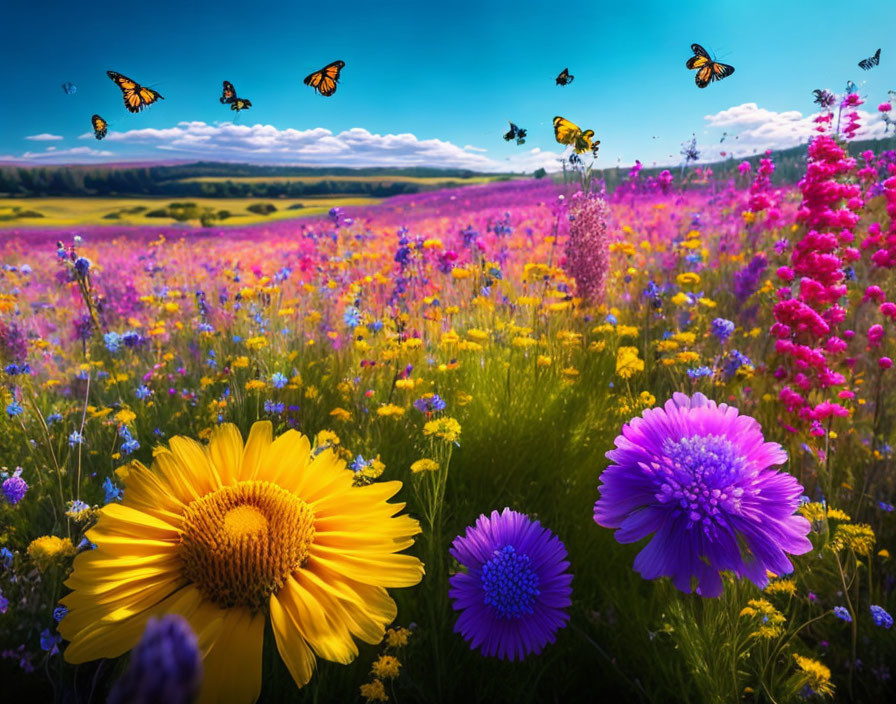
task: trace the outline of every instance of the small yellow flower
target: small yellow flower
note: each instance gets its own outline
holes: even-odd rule
[[[835,550],[839,550],[845,548],[849,549],[859,555],[866,556],[870,556],[876,539],[873,529],[868,524],[842,524],[837,526],[833,539],[830,544],[831,548]]]
[[[406,646],[412,632],[402,627],[397,628],[388,628],[385,635],[385,641],[388,648],[398,648]]]
[[[489,336],[487,332],[483,330],[476,328],[472,328],[467,331],[466,335],[469,339],[478,342],[480,342],[488,340]]]
[[[740,612],[741,617],[749,616],[754,618],[760,625],[751,635],[761,639],[772,639],[784,634],[783,624],[787,621],[784,615],[779,611],[768,601],[764,599],[751,599],[745,607]]]
[[[400,379],[395,382],[395,387],[399,389],[406,390],[412,390],[416,387],[416,382],[412,379]]]
[[[831,673],[829,668],[818,661],[810,658],[804,657],[798,654],[794,654],[794,658],[800,670],[800,674],[805,683],[814,693],[824,696],[833,694],[834,687],[830,681]]]
[[[567,367],[562,370],[563,376],[570,380],[574,380],[578,377],[580,373],[576,368],[572,367]]]
[[[262,380],[254,379],[246,382],[245,387],[246,390],[249,391],[261,390],[266,388],[266,382]]]
[[[783,579],[770,582],[763,591],[768,594],[785,594],[789,596],[794,596],[796,593],[796,585],[794,581],[790,579]]]
[[[552,357],[544,355],[539,355],[536,362],[537,366],[542,367],[549,367],[552,363]]]
[[[249,366],[249,359],[246,355],[235,358],[232,364],[233,368],[245,368]]]
[[[444,416],[437,419],[429,421],[424,425],[423,433],[427,436],[435,436],[447,442],[455,442],[459,437],[461,433],[461,427],[459,422],[451,416]]]
[[[347,410],[340,407],[336,407],[331,411],[329,415],[338,421],[347,422],[351,420],[351,413]]]
[[[127,425],[136,419],[136,414],[128,409],[124,408],[119,411],[115,416],[116,420],[122,424]]]
[[[27,548],[27,554],[34,562],[42,573],[55,564],[68,557],[75,555],[77,551],[71,540],[60,538],[56,536],[42,536],[32,541]]]
[[[619,348],[617,352],[616,371],[617,375],[624,379],[630,378],[637,372],[643,371],[645,367],[644,361],[639,358],[639,350],[635,347],[624,346]]]
[[[405,414],[405,409],[394,404],[385,404],[377,409],[377,415],[384,417],[400,417]]]
[[[693,272],[680,273],[676,278],[677,282],[680,286],[694,286],[700,283],[701,279],[699,275]]]
[[[268,342],[266,338],[262,336],[257,336],[249,338],[245,341],[248,348],[254,350],[261,349],[267,346]]]
[[[399,660],[393,656],[389,655],[382,655],[372,664],[372,673],[375,677],[383,679],[393,679],[398,677],[401,664]]]
[[[371,702],[387,702],[389,699],[385,691],[382,681],[378,679],[376,679],[371,682],[360,686],[360,693],[365,699],[368,704]]]
[[[465,406],[470,403],[473,399],[472,395],[462,391],[458,391],[456,396],[458,404],[461,406]]]
[[[462,280],[468,278],[473,275],[470,270],[462,268],[454,267],[451,272],[452,277],[457,280]]]
[[[656,397],[648,391],[642,391],[639,396],[639,400],[641,404],[647,407],[651,407],[655,405],[656,401]]]

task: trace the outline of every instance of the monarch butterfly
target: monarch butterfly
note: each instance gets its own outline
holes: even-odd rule
[[[692,70],[696,69],[695,82],[699,88],[705,88],[711,81],[720,80],[733,74],[735,70],[733,66],[717,62],[712,59],[707,52],[701,45],[695,43],[690,46],[695,56],[688,59],[686,63],[686,67]]]
[[[308,75],[303,82],[317,91],[321,95],[329,97],[335,93],[341,70],[345,65],[344,61],[338,60],[329,64],[323,68]]]
[[[553,121],[556,141],[561,144],[573,145],[575,153],[579,154],[591,150],[594,156],[597,157],[598,147],[601,141],[593,139],[594,135],[593,130],[587,130],[583,131],[576,125],[570,121],[560,116],[556,116]]]
[[[150,88],[144,87],[132,80],[114,71],[107,71],[107,75],[114,81],[122,91],[126,109],[132,113],[137,113],[158,100],[164,99],[162,95]]]
[[[230,82],[225,80],[223,83],[223,92],[220,101],[223,104],[232,103],[236,98],[236,92],[234,86]]]
[[[107,135],[108,122],[98,115],[94,114],[91,119],[91,123],[94,131],[94,135],[97,140],[101,140]]]
[[[234,98],[230,103],[232,111],[238,111],[249,108],[253,105],[250,100],[239,98]]]
[[[562,72],[557,76],[556,81],[557,85],[565,86],[569,84],[574,80],[575,76],[570,74],[568,68],[564,68]]]
[[[874,55],[870,57],[859,62],[858,65],[861,69],[867,71],[879,65],[881,50],[882,49],[878,48]]]
[[[527,135],[527,130],[519,127],[508,120],[510,125],[510,129],[503,137],[505,141],[510,141],[515,139],[517,145],[521,145],[525,143],[525,139]]]

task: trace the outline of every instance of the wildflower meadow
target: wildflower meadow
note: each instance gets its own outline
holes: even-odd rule
[[[740,163],[729,179],[701,166],[647,176],[638,163],[613,191],[575,158],[565,178],[527,179],[401,195],[370,206],[335,208],[327,215],[233,227],[107,227],[5,230],[0,247],[0,674],[14,701],[109,702],[869,702],[892,697],[896,672],[896,452],[896,343],[896,152],[849,153],[860,99],[851,92],[838,107],[822,105],[798,183],[778,181],[772,156]]]

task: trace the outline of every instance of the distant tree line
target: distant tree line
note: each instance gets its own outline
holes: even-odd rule
[[[200,162],[193,164],[124,167],[112,166],[0,166],[0,194],[23,197],[44,196],[135,196],[245,198],[295,198],[344,194],[384,197],[430,189],[439,185],[392,180],[401,177],[438,178],[446,181],[467,179],[482,175],[469,170],[416,167],[400,169],[369,168],[365,169],[261,166],[237,164]],[[269,181],[241,182],[233,180],[246,177],[262,178],[291,177],[321,177],[314,181]],[[380,180],[330,180],[332,176],[376,177]],[[184,181],[204,177],[223,177],[228,180],[209,182]]]

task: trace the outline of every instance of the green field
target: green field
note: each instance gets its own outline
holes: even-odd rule
[[[267,199],[245,198],[168,198],[53,197],[0,199],[0,228],[20,226],[130,225],[169,225],[176,222],[185,222],[195,225],[201,224],[199,214],[213,215],[212,225],[241,225],[327,213],[332,207],[373,204],[381,200],[373,197],[332,197],[294,199],[284,198]],[[269,204],[277,209],[267,214],[251,212],[248,207]],[[171,208],[171,204],[193,204],[187,208]],[[226,210],[227,217],[219,217]]]

